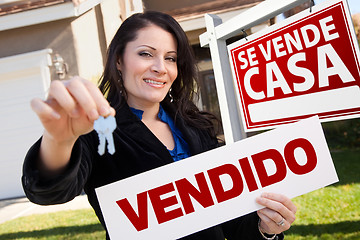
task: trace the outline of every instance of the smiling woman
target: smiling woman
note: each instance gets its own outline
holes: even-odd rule
[[[192,101],[198,85],[195,60],[185,33],[177,22],[169,15],[157,12],[146,12],[133,15],[124,21],[115,35],[109,47],[107,61],[99,89],[88,81],[78,77],[63,82],[57,81],[52,82],[47,100],[36,99],[32,101],[33,110],[37,113],[45,129],[43,137],[35,143],[26,156],[22,180],[25,192],[30,200],[39,204],[55,204],[69,201],[84,190],[102,225],[106,228],[106,224],[95,192],[97,188],[126,178],[215,148],[219,146],[214,125],[215,118],[210,114],[199,110]],[[262,210],[207,229],[188,236],[183,239],[212,240],[237,239],[283,239],[282,232],[288,229],[295,218],[296,207],[288,198],[279,194],[267,194],[257,199],[257,203],[265,206]],[[97,152],[99,138],[93,130],[94,121],[101,116],[106,117],[110,115],[115,116],[117,127],[113,133],[113,140],[116,151],[113,155],[107,153],[100,156]],[[135,218],[141,218],[133,210]]]
[[[177,56],[177,44],[175,39],[170,33],[155,25],[150,25],[142,30],[134,41],[130,42],[126,46],[123,59],[119,59],[117,67],[123,78],[123,83],[127,93],[127,102],[130,107],[144,110],[144,108],[151,107],[155,102],[156,111],[158,111],[157,104],[163,100],[171,87],[177,76],[177,66],[176,62]]]
[[[142,116],[142,121],[167,148],[172,150],[176,146],[169,127],[165,122],[161,121],[156,117],[159,110],[158,104],[165,98],[177,76],[177,67],[176,63],[177,55],[177,44],[175,39],[170,33],[155,25],[150,25],[139,32],[137,38],[133,41],[128,43],[125,49],[123,58],[118,60],[117,67],[123,79],[123,83],[127,96],[127,103],[131,108],[140,109],[144,112]]]

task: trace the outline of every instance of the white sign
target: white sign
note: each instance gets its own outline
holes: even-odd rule
[[[313,117],[274,130],[179,161],[96,189],[101,208],[111,239],[176,239],[263,208],[254,201],[263,192],[282,193],[292,198],[339,181],[332,161],[318,117]]]
[[[346,0],[334,0],[324,2],[318,5],[314,6],[311,13],[308,9],[292,17],[228,46],[229,53],[240,107],[245,129],[251,131],[268,128],[306,118],[317,114],[322,121],[337,120],[360,117],[360,81],[359,48]]]

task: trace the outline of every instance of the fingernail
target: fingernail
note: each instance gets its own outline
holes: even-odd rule
[[[95,120],[99,118],[99,115],[96,109],[92,109],[89,113],[89,117],[90,119]]]
[[[260,196],[256,198],[257,202],[263,202],[263,200],[264,200],[262,196]]]
[[[100,114],[105,117],[109,116],[111,113],[109,107],[104,107],[104,106],[100,108]]]

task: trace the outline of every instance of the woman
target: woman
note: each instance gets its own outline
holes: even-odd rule
[[[136,14],[124,21],[109,46],[107,62],[99,89],[88,81],[77,77],[67,81],[52,81],[47,101],[32,99],[31,106],[39,117],[45,129],[42,138],[32,146],[25,158],[22,181],[27,197],[32,201],[39,204],[55,204],[70,201],[84,190],[101,223],[106,228],[94,189],[125,178],[217,147],[218,143],[211,115],[199,111],[193,103],[196,69],[193,55],[185,34],[177,22],[168,15],[156,12],[146,12],[142,14]],[[287,230],[295,219],[296,206],[289,199],[282,195],[269,193],[256,200],[266,208],[259,211],[188,236],[183,239],[268,239],[283,238],[282,231]],[[93,130],[93,122],[100,116],[115,115],[116,111],[117,129],[113,132],[116,151],[114,155],[106,154],[99,156],[97,152],[98,136]]]

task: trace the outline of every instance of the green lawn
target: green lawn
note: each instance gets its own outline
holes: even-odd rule
[[[35,215],[20,218],[0,224],[0,239],[3,240],[19,239],[24,240],[57,240],[64,239],[62,240],[77,239],[81,240],[88,239],[105,239],[105,232],[99,222],[93,210],[91,209],[79,210],[65,211],[54,213]]]
[[[339,183],[293,199],[295,203],[298,207],[297,218],[291,229],[286,232],[286,240],[304,240],[327,239],[356,240],[360,239],[360,151],[348,151],[344,152],[331,153],[340,179]],[[0,224],[0,240],[4,240],[19,239],[24,240],[79,239],[105,239],[105,234],[92,209],[86,210],[66,211],[55,213],[29,216],[20,218]]]
[[[332,155],[340,181],[336,184],[293,199],[295,203],[298,207],[297,218],[290,230],[286,232],[286,239],[293,240],[337,239],[346,240],[360,240],[360,151],[347,151],[343,152],[332,153]]]

